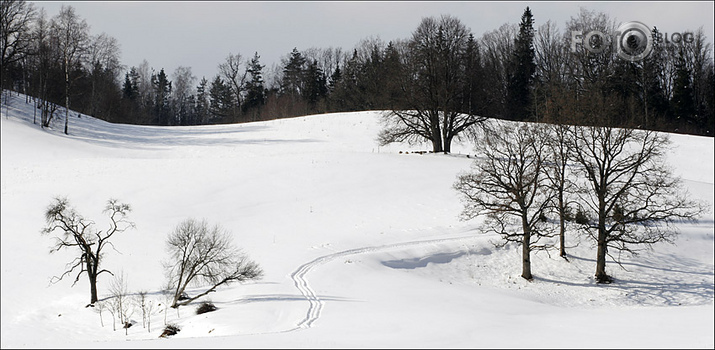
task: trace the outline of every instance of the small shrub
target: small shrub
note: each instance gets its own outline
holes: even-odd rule
[[[164,330],[160,336],[160,338],[164,338],[175,335],[176,334],[180,331],[180,329],[177,325],[173,324],[168,324],[164,329]]]
[[[214,311],[217,309],[215,305],[209,302],[204,302],[199,306],[198,306],[196,310],[196,315]]]
[[[583,210],[579,209],[576,213],[575,217],[574,218],[575,222],[582,225],[588,224],[590,220],[589,219],[586,214]]]

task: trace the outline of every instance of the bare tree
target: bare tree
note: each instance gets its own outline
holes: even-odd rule
[[[236,116],[242,105],[247,73],[246,70],[240,67],[245,64],[243,57],[240,53],[235,54],[229,53],[225,60],[225,62],[220,64],[218,67],[220,75],[228,84],[234,101],[233,105],[235,109],[232,113]]]
[[[35,121],[36,115],[38,107],[41,111],[41,128],[48,127],[54,112],[54,105],[48,101],[50,68],[53,52],[50,42],[50,24],[46,17],[45,9],[40,9],[35,21],[31,34],[31,48],[30,65],[34,67],[36,78],[36,86],[33,86],[33,93],[37,98],[34,110],[33,124]]]
[[[549,180],[548,184],[554,191],[553,207],[558,216],[559,224],[559,256],[567,260],[566,245],[565,239],[568,222],[572,219],[571,209],[575,203],[574,198],[575,185],[572,179],[573,174],[572,153],[570,138],[570,129],[574,127],[567,124],[557,123],[547,125],[546,129],[549,134],[545,135],[547,144],[547,151],[545,167],[546,169],[545,174]],[[551,104],[548,108],[553,108],[555,104]]]
[[[571,44],[566,62],[566,80],[580,96],[585,91],[605,80],[613,70],[613,63],[616,59],[616,53],[606,39],[596,35],[587,38],[586,33],[603,33],[607,35],[616,31],[615,21],[607,14],[602,12],[590,11],[585,8],[581,8],[579,13],[576,17],[572,17],[566,24],[566,30],[563,34],[564,41]],[[579,42],[573,38],[574,35],[582,38],[583,45],[577,44]],[[587,47],[602,53],[594,54]]]
[[[102,99],[106,99],[111,85],[117,83],[121,68],[120,57],[120,47],[117,39],[106,34],[106,32],[96,36],[92,36],[87,47],[87,59],[85,63],[87,64],[91,82],[90,99],[90,107],[89,114],[94,115],[98,112],[99,108],[98,106]],[[108,118],[111,116],[105,115],[104,118]]]
[[[188,219],[180,223],[169,236],[167,240],[167,248],[171,258],[165,265],[168,284],[173,292],[172,308],[177,308],[216,290],[220,286],[226,284],[261,278],[263,273],[258,264],[250,260],[237,248],[233,246],[229,232],[216,225],[211,228],[205,220],[199,221]],[[182,298],[186,288],[192,283],[198,283],[205,282],[211,286],[202,293],[192,297]]]
[[[592,214],[590,222],[583,227],[597,244],[596,270],[595,277],[599,283],[611,283],[612,279],[606,272],[606,257],[610,256],[615,262],[620,263],[620,256],[613,256],[609,251],[637,253],[636,247],[643,245],[647,247],[659,242],[672,242],[678,233],[677,228],[673,224],[681,220],[694,220],[706,209],[702,204],[689,199],[680,179],[673,176],[670,169],[665,165],[665,155],[669,142],[667,135],[651,131],[605,127],[579,127],[571,129],[570,136],[573,157],[580,166],[581,181],[579,194],[581,202]]]
[[[438,19],[432,17],[424,18],[413,34],[409,46],[409,52],[405,64],[407,74],[402,74],[400,84],[406,100],[400,102],[396,108],[385,114],[385,128],[379,135],[380,144],[407,141],[426,140],[432,143],[434,152],[450,153],[452,140],[472,126],[485,120],[486,118],[472,114],[466,101],[465,94],[469,91],[467,78],[472,73],[465,71],[466,64],[465,59],[470,36],[470,32],[458,18],[444,15]]]
[[[128,328],[132,327],[131,317],[135,311],[135,307],[132,298],[130,298],[128,290],[127,283],[124,272],[122,272],[114,278],[110,285],[110,292],[112,300],[111,306],[114,310],[113,314],[116,314],[119,318],[120,322],[125,330],[125,335],[128,335]]]
[[[112,302],[111,303],[111,307],[113,310],[113,315],[117,316],[122,326],[126,329],[126,325],[128,321],[127,318],[131,304],[128,299],[128,292],[127,285],[124,273],[122,272],[113,279],[109,288]]]
[[[172,102],[176,125],[188,125],[191,112],[191,96],[194,95],[194,85],[196,78],[192,73],[191,67],[180,66],[173,72],[172,91]]]
[[[23,0],[3,0],[0,4],[0,63],[3,77],[7,77],[10,65],[14,63],[22,60],[29,54],[31,42],[30,26],[36,14],[34,5]]]
[[[149,299],[146,303],[145,310],[146,308],[146,315],[147,329],[148,333],[151,333],[151,320],[152,312],[154,308],[154,301],[153,299]]]
[[[146,108],[151,105],[154,98],[153,95],[154,94],[151,79],[152,81],[153,70],[147,60],[143,59],[139,66],[137,68],[138,77],[137,86],[142,105],[142,106]]]
[[[104,211],[109,217],[110,222],[109,227],[106,231],[97,231],[94,227],[94,222],[83,217],[72,208],[66,198],[56,198],[52,204],[45,210],[46,227],[42,230],[42,234],[49,234],[56,231],[60,231],[61,235],[53,238],[57,240],[50,253],[58,251],[64,248],[77,248],[79,256],[69,263],[66,271],[58,277],[53,277],[52,281],[56,282],[80,268],[73,285],[77,282],[83,273],[87,274],[89,280],[91,296],[90,304],[97,302],[97,280],[99,275],[104,272],[112,273],[108,270],[100,268],[105,246],[113,244],[109,241],[113,235],[134,227],[134,223],[128,221],[127,215],[131,210],[130,205],[121,203],[114,199],[108,201]]]
[[[107,309],[107,305],[106,301],[99,301],[95,303],[95,309],[98,314],[99,314],[100,318],[101,326],[104,327],[103,318],[103,311]]]
[[[143,290],[142,290],[137,293],[137,302],[139,305],[142,312],[142,327],[146,329],[147,317],[147,291]]]
[[[508,72],[508,65],[514,52],[514,41],[518,32],[518,25],[514,24],[504,24],[497,29],[486,33],[482,37],[479,43],[481,48],[483,65],[485,71],[490,72],[485,77],[483,84],[489,88],[486,90],[487,94],[485,103],[490,106],[486,115],[497,118],[505,118],[506,115],[505,108],[507,92]]]
[[[540,244],[539,239],[553,236],[548,225],[543,222],[543,217],[554,195],[554,191],[547,184],[544,165],[544,156],[547,151],[543,132],[539,126],[526,124],[514,127],[504,124],[485,134],[483,142],[479,144],[479,154],[473,165],[473,172],[461,175],[453,187],[463,195],[464,207],[461,218],[467,220],[482,215],[486,216],[489,229],[499,234],[506,242],[517,242],[521,244],[522,252],[522,277],[528,280],[532,279],[530,254],[532,250],[548,248],[548,244]]]
[[[108,304],[102,307],[107,309],[110,313],[112,317],[113,331],[116,331],[116,321],[118,316],[117,309],[115,302],[115,299],[108,299],[97,303],[99,303],[104,304],[105,302]]]
[[[64,133],[68,134],[68,123],[70,104],[70,97],[71,83],[70,74],[73,69],[73,66],[80,62],[82,55],[84,55],[89,41],[89,27],[85,20],[79,18],[72,6],[66,6],[62,5],[59,15],[52,20],[52,26],[54,34],[57,40],[57,44],[62,55],[65,83],[65,120]]]

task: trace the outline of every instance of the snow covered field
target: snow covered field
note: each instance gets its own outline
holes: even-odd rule
[[[522,280],[518,246],[493,247],[498,237],[480,233],[478,220],[463,222],[458,219],[462,206],[452,186],[458,173],[470,169],[470,144],[455,144],[452,155],[403,153],[430,147],[399,144],[379,148],[375,139],[380,128],[377,112],[339,113],[236,125],[181,127],[152,127],[111,124],[72,112],[68,135],[62,134],[61,120],[47,131],[32,123],[32,108],[22,97],[12,94],[10,107],[2,106],[1,223],[2,269],[2,347],[131,348],[222,347],[241,348],[430,347],[624,348],[714,348],[713,210],[696,225],[684,225],[676,245],[661,244],[637,256],[624,258],[624,269],[610,262],[606,270],[617,280],[613,285],[599,285],[594,282],[595,252],[590,241],[573,234],[568,236],[570,263],[541,251],[533,257],[534,282]],[[161,262],[166,259],[165,240],[170,231],[185,218],[205,219],[232,231],[236,243],[266,271],[262,280],[223,287],[208,297],[219,310],[197,316],[192,306],[166,312],[159,306],[153,312],[151,333],[141,326],[141,313],[138,309],[131,318],[139,322],[125,332],[112,330],[111,314],[103,312],[104,328],[95,309],[83,307],[90,301],[86,275],[72,288],[74,275],[50,286],[49,279],[62,273],[74,256],[70,250],[49,255],[52,238],[41,235],[44,211],[55,196],[66,196],[76,209],[103,229],[108,225],[102,210],[107,200],[114,197],[133,206],[130,218],[137,227],[114,237],[115,250],[107,249],[103,267],[117,273],[125,272],[130,292],[148,290],[156,303],[164,302],[160,290],[165,282]],[[713,138],[673,135],[670,162],[693,196],[713,204]],[[182,330],[170,339],[159,339],[166,318]],[[99,281],[100,298],[107,297],[112,275],[102,274]]]

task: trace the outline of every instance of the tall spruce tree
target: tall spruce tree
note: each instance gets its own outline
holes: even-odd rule
[[[194,108],[195,124],[204,124],[208,122],[209,110],[209,99],[208,82],[206,78],[203,76],[197,87],[197,93]]]
[[[312,112],[316,112],[318,102],[325,98],[327,95],[327,79],[325,75],[318,65],[316,61],[312,61],[308,66],[305,75],[305,95],[304,97],[307,101]]]
[[[209,92],[210,105],[209,110],[210,122],[222,121],[226,121],[233,107],[232,102],[233,101],[230,86],[217,74],[211,84]]]
[[[243,107],[244,113],[249,110],[263,106],[265,103],[265,83],[263,79],[263,69],[265,66],[260,64],[260,57],[257,51],[247,66],[247,71],[250,76],[250,78],[246,84],[246,89],[247,93]]]
[[[136,73],[135,69],[133,66],[130,71],[125,74],[125,78],[122,90],[123,94],[123,98],[134,101],[133,100],[137,97],[138,93],[138,87],[136,83],[133,79],[132,73]]]
[[[301,96],[304,92],[304,75],[306,59],[297,48],[294,48],[285,64],[283,71],[283,78],[281,84],[282,94],[290,95],[294,97]]]
[[[522,15],[517,38],[515,40],[515,48],[510,67],[507,90],[507,118],[515,120],[525,120],[529,118],[532,99],[531,90],[534,80],[535,70],[536,72],[534,41],[535,32],[533,14],[528,6]]]
[[[152,76],[152,85],[154,89],[154,94],[155,98],[154,103],[154,115],[157,125],[168,125],[170,116],[170,108],[169,101],[171,93],[171,83],[165,73],[163,67],[158,74]]]

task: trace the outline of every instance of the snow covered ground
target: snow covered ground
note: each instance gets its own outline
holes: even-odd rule
[[[68,135],[62,134],[62,121],[45,131],[32,123],[33,109],[22,97],[12,94],[10,106],[2,106],[2,183],[1,230],[2,262],[2,347],[131,348],[222,347],[241,348],[430,347],[627,348],[714,348],[713,210],[696,225],[683,225],[676,245],[660,244],[636,257],[624,257],[624,269],[610,262],[606,270],[617,279],[613,285],[599,285],[594,282],[595,252],[591,242],[574,234],[568,235],[570,262],[542,252],[534,255],[532,283],[520,278],[520,251],[515,245],[497,249],[490,243],[498,237],[480,233],[478,220],[463,222],[458,219],[462,206],[452,186],[458,173],[470,169],[469,143],[455,145],[452,156],[404,152],[429,149],[428,145],[378,147],[375,140],[380,127],[377,112],[339,113],[236,125],[181,127],[152,127],[111,124],[72,112]],[[236,243],[266,271],[263,280],[223,287],[209,297],[219,310],[196,316],[193,305],[177,310],[154,308],[151,332],[141,326],[141,312],[137,310],[131,318],[140,322],[127,330],[112,331],[111,314],[103,312],[103,328],[97,310],[85,307],[90,297],[85,275],[71,288],[74,275],[50,286],[50,277],[59,275],[74,256],[71,251],[48,254],[52,239],[39,233],[44,225],[43,212],[55,196],[66,196],[78,211],[104,229],[108,224],[101,210],[111,197],[130,204],[136,228],[114,237],[116,251],[107,249],[103,267],[126,276],[131,293],[146,289],[155,303],[163,303],[165,238],[185,218],[205,219],[232,231]],[[670,161],[694,197],[713,203],[713,138],[674,135]],[[172,338],[159,339],[165,318],[182,329]],[[100,298],[107,297],[112,275],[102,274],[99,281]]]

